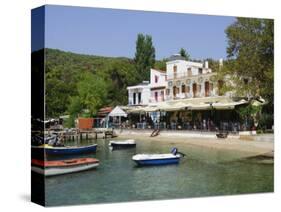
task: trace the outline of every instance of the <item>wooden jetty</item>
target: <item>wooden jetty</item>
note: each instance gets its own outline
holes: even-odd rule
[[[105,139],[109,137],[112,138],[112,137],[116,137],[116,135],[113,129],[111,128],[94,128],[94,132],[96,140],[98,138],[98,134],[102,134],[102,137]]]
[[[99,138],[105,138],[103,139],[115,137],[117,136],[112,128],[91,128],[93,129],[88,129],[82,130],[84,129],[78,129],[70,131],[65,131],[56,132],[63,140],[64,141],[70,141],[86,139],[87,140],[90,138],[98,139]]]

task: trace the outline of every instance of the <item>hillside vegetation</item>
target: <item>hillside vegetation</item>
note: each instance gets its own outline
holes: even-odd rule
[[[83,101],[94,101],[95,103],[92,108],[86,108],[94,114],[102,106],[127,105],[127,91],[126,87],[141,82],[144,78],[135,70],[134,60],[126,58],[117,58],[94,56],[78,54],[51,49],[45,49],[46,59],[46,63],[45,68],[46,76],[46,117],[56,117],[69,112],[69,110],[75,110],[79,111],[78,107],[83,107],[84,102],[79,102],[78,98],[85,94]]]

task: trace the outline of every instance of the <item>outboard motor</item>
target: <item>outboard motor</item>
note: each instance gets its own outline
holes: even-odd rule
[[[175,155],[179,154],[181,157],[185,157],[185,154],[181,152],[179,152],[177,148],[173,147],[175,148],[172,148],[171,152],[174,156]]]
[[[174,147],[175,148],[172,148],[171,152],[174,156],[175,155],[178,153],[178,149]]]

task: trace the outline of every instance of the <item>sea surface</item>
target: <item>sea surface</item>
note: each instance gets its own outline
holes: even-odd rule
[[[98,144],[97,153],[79,157],[93,157],[100,160],[100,165],[95,169],[82,172],[58,176],[47,177],[45,182],[46,202],[46,206],[74,205],[81,204],[104,203],[134,201],[153,200],[183,198],[212,196],[223,195],[231,195],[255,193],[268,192],[273,192],[274,187],[273,182],[274,171],[272,162],[266,163],[257,158],[246,159],[241,157],[238,152],[199,147],[194,145],[190,145],[176,144],[172,142],[158,142],[146,140],[136,140],[137,144],[136,148],[120,150],[113,150],[108,147],[109,140],[96,140],[80,141],[77,145],[86,145],[94,143]],[[147,167],[138,167],[131,159],[134,154],[139,153],[168,153],[173,147],[177,147],[179,151],[187,154],[178,165],[157,166]],[[66,158],[50,158],[49,156],[48,160],[61,159],[68,159]],[[67,145],[75,145],[78,143],[72,142]]]

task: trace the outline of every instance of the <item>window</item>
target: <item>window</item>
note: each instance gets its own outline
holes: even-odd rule
[[[170,89],[166,89],[166,95],[170,95]]]
[[[199,68],[198,70],[198,74],[202,74],[202,70],[203,72],[202,68]]]
[[[184,88],[186,88],[184,84],[182,86],[182,93],[185,93],[186,91],[186,89]]]
[[[188,68],[187,70],[187,74],[189,77],[192,76],[192,72],[191,68]]]
[[[175,64],[173,68],[174,74],[174,78],[177,78],[177,66]]]
[[[164,90],[162,90],[161,93],[161,100],[164,101]]]
[[[141,103],[141,93],[138,93],[138,101],[140,105]]]
[[[136,93],[133,93],[133,103],[135,106],[136,102]]]
[[[156,103],[158,100],[158,92],[155,92],[154,95]]]
[[[158,83],[158,76],[155,75],[155,83]]]
[[[174,86],[173,89],[173,95],[175,98],[178,93],[179,95],[179,87]]]
[[[174,86],[173,89],[173,96],[176,96],[176,86]]]
[[[177,72],[177,67],[178,66],[174,65],[173,70],[175,72]]]

